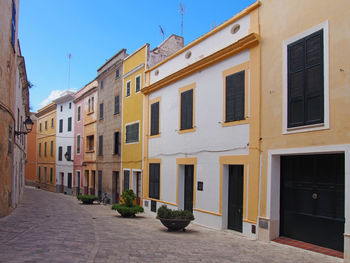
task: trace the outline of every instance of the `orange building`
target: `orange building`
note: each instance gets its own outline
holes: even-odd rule
[[[25,168],[25,184],[31,186],[35,186],[37,185],[36,180],[37,182],[37,173],[36,169],[37,165],[37,148],[36,144],[37,136],[36,130],[37,132],[37,118],[34,113],[30,113],[30,117],[34,124],[33,125],[32,132],[27,134],[27,162]]]

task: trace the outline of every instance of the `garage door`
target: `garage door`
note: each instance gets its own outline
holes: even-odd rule
[[[343,251],[344,235],[344,181],[345,177],[344,172],[344,154],[323,154],[321,155],[308,155],[286,156],[281,156],[281,186],[280,235],[340,251]]]

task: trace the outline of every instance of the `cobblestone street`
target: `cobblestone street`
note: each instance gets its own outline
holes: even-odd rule
[[[258,241],[253,241],[229,231],[218,231],[191,224],[186,232],[168,232],[153,215],[145,214],[133,219],[125,219],[117,216],[115,211],[110,210],[110,206],[96,205],[88,206],[80,205],[75,197],[52,193],[27,187],[21,205],[10,216],[0,219],[0,262],[168,262],[310,262],[343,262],[339,259],[271,242],[267,243]]]

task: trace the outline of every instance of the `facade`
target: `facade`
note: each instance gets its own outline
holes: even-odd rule
[[[83,180],[84,194],[90,194],[95,195],[96,177],[96,153],[97,145],[96,141],[97,131],[97,101],[98,97],[97,91],[98,83],[95,79],[84,87],[82,96],[74,100],[81,100],[84,105],[82,114],[84,119],[84,128],[83,132],[84,136],[84,140],[80,143],[84,143],[84,148],[83,162],[82,164],[84,172],[83,178],[80,180]]]
[[[350,156],[349,111],[346,110],[349,103],[349,74],[350,34],[344,21],[348,21],[348,15],[342,10],[350,10],[349,1],[283,1],[273,0],[261,2],[260,15],[261,34],[263,41],[261,47],[261,81],[262,85],[261,130],[261,165],[261,182],[258,237],[264,240],[272,240],[280,236],[284,236],[344,252],[344,262],[350,262],[350,188],[349,170]]]
[[[183,38],[175,35],[172,35],[159,46],[151,51],[148,44],[146,44],[125,59],[123,66],[123,90],[122,103],[123,107],[122,114],[123,129],[122,134],[122,169],[123,173],[121,185],[122,191],[129,189],[133,189],[137,197],[137,203],[142,205],[142,193],[143,149],[143,119],[144,97],[141,91],[145,82],[144,75],[145,70],[174,53],[178,50],[183,47]]]
[[[0,45],[0,118],[0,129],[3,133],[0,139],[0,217],[8,215],[13,209],[12,204],[13,178],[14,166],[13,168],[14,156],[14,134],[16,119],[15,114],[15,100],[16,82],[17,60],[18,51],[17,46],[18,45],[17,41],[18,31],[17,27],[18,23],[18,12],[19,0],[12,1],[8,0],[0,2],[0,22],[1,26],[0,30],[1,34]]]
[[[12,186],[12,206],[17,207],[22,197],[24,191],[25,179],[25,166],[27,158],[27,135],[23,133],[26,132],[24,122],[29,114],[29,83],[27,77],[24,57],[21,54],[20,46],[18,40],[16,48],[18,56],[17,57],[16,87],[15,92],[15,111],[16,117],[14,143],[14,154]],[[21,134],[16,134],[16,132],[22,132]]]
[[[36,187],[37,185],[37,120],[36,113],[31,112],[29,115],[32,121],[33,121],[33,125],[32,132],[27,135],[27,162],[25,166],[25,184],[27,185]]]
[[[56,184],[60,183],[56,177],[56,135],[56,109],[57,105],[54,103],[52,103],[40,109],[36,115],[37,119],[37,184],[38,188],[54,192],[56,192]]]
[[[120,143],[121,133],[122,105],[122,87],[123,65],[123,61],[127,54],[125,49],[122,49],[98,69],[98,74],[97,79],[99,87],[98,88],[98,110],[97,133],[97,143],[98,147],[97,154],[97,190],[96,194],[101,201],[102,197],[105,192],[112,202],[113,203],[119,202],[120,196],[120,179],[121,147]]]
[[[218,229],[232,229],[252,238],[256,238],[257,215],[258,217],[260,113],[259,109],[260,95],[260,57],[258,11],[259,4],[255,3],[211,31],[189,44],[169,58],[146,71],[146,86],[142,91],[145,95],[145,152],[144,207],[155,212],[162,204],[166,204],[172,208],[185,209],[193,212],[197,223]]]
[[[56,186],[56,192],[68,194],[73,195],[73,164],[74,142],[75,111],[74,101],[74,92],[66,91],[57,99],[53,101],[57,104],[56,117],[56,174],[55,172],[57,181]]]

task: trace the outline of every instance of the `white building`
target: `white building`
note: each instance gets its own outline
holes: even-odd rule
[[[146,86],[142,91],[146,96],[145,136],[145,157],[147,161],[144,169],[147,175],[144,182],[144,208],[155,212],[162,204],[166,204],[171,208],[184,209],[193,211],[196,223],[219,229],[232,229],[252,238],[256,238],[256,230],[258,206],[259,164],[259,100],[260,96],[259,77],[259,33],[257,4],[253,4],[221,25],[189,44],[169,58],[146,71]]]
[[[54,101],[57,105],[56,118],[56,192],[68,194],[73,194],[73,166],[74,144],[74,125],[75,107],[73,102],[75,93],[70,91],[66,91],[62,96]]]

